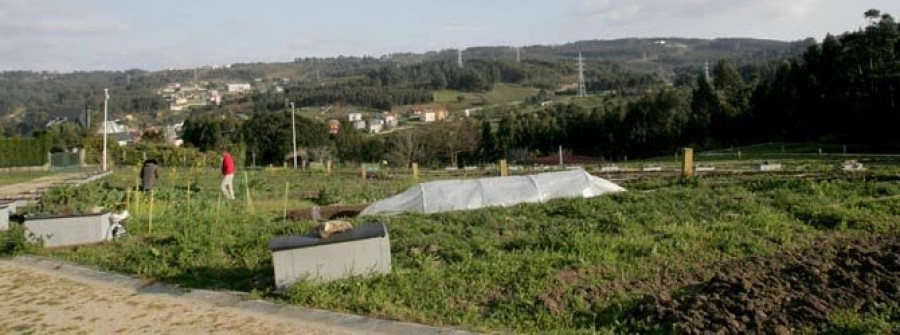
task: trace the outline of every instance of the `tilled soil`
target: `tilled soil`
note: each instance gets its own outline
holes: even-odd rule
[[[826,322],[833,312],[842,310],[871,311],[881,304],[900,302],[900,236],[866,236],[849,239],[830,239],[802,251],[791,251],[769,256],[719,264],[707,270],[713,271],[711,278],[680,287],[660,288],[649,294],[640,302],[630,315],[632,321],[639,324],[660,326],[675,333],[699,334],[704,333],[775,333],[784,334],[801,329],[812,329]],[[696,275],[684,274],[689,280]],[[674,283],[683,282],[676,279],[669,279]]]

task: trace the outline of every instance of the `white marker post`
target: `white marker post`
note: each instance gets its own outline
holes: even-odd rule
[[[103,127],[103,140],[102,161],[102,170],[107,172],[107,132],[108,104],[109,96],[108,89],[105,88],[104,91],[105,96],[104,105],[104,117],[102,125]]]
[[[290,102],[291,110],[292,126],[293,148],[293,165],[294,169],[297,169],[298,165],[297,154],[296,137],[295,116],[295,107],[294,102]]]

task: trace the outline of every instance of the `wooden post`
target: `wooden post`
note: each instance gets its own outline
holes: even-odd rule
[[[190,179],[188,178],[186,178],[186,183],[187,201],[187,205],[188,213],[190,213],[191,209],[191,194]]]
[[[217,192],[217,199],[215,212],[215,216],[216,218],[215,223],[218,224],[219,220],[219,211],[221,202],[222,192]]]
[[[693,148],[683,148],[682,173],[682,177],[693,177],[694,173],[693,164]]]
[[[367,175],[365,165],[364,163],[361,163],[361,178],[364,180],[366,180]]]
[[[505,159],[503,159],[499,161],[500,171],[500,175],[503,176],[508,176],[509,174],[507,162]]]
[[[332,173],[332,161],[330,160],[328,160],[326,164],[327,175],[328,173],[329,177]]]
[[[823,152],[821,146],[818,150],[818,154],[820,158],[823,156]]]
[[[283,219],[285,219],[286,221],[287,215],[287,207],[289,188],[289,182],[285,181],[285,189],[283,207]]]
[[[251,213],[255,211],[254,210],[252,206],[251,194],[250,193],[249,182],[248,175],[247,171],[244,171],[245,188],[247,205]]]
[[[742,159],[742,153],[740,149],[739,151],[738,149],[737,154],[739,160]]]
[[[153,210],[154,204],[154,198],[155,198],[153,189],[152,191],[151,189],[150,196],[149,212],[148,217],[148,233],[152,233]]]
[[[419,178],[419,171],[418,164],[416,163],[412,163],[412,170],[413,178],[416,180],[420,179]]]

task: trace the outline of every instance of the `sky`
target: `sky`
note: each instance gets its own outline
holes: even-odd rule
[[[820,40],[828,33],[838,34],[864,27],[867,23],[862,13],[872,7],[900,18],[900,1],[870,0],[446,0],[442,1],[410,0],[353,1],[343,0],[152,0],[0,0],[0,70],[34,70],[59,71],[144,69],[149,70],[253,62],[285,62],[297,57],[378,56],[394,52],[420,52],[473,46],[559,44],[581,40],[635,37],[693,37],[697,38],[740,37],[772,39],[789,41],[812,37]]]

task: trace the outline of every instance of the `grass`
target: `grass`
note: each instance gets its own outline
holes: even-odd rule
[[[450,108],[455,110],[473,106],[483,106],[505,104],[524,101],[528,98],[537,94],[540,90],[533,88],[510,84],[497,83],[491,91],[484,93],[470,93],[451,90],[438,90],[433,92],[434,98],[436,103],[449,104]],[[458,100],[459,95],[464,97],[463,102]]]
[[[897,230],[900,217],[900,182],[892,165],[872,167],[875,173],[866,180],[851,174],[829,173],[813,179],[754,177],[745,178],[647,179],[624,184],[632,191],[590,199],[571,199],[462,212],[355,218],[354,225],[378,220],[389,225],[394,268],[391,275],[341,280],[321,285],[302,281],[284,293],[273,292],[273,270],[266,244],[273,236],[309,232],[314,223],[282,221],[284,182],[292,184],[288,209],[312,206],[310,202],[296,196],[304,192],[326,190],[344,203],[370,202],[401,191],[414,183],[411,179],[362,181],[351,172],[329,177],[319,173],[284,171],[252,172],[235,178],[238,201],[224,202],[217,198],[218,172],[211,170],[164,170],[156,195],[152,232],[149,225],[149,203],[126,190],[136,182],[136,170],[121,170],[105,183],[51,192],[40,210],[51,211],[66,207],[81,208],[129,197],[134,218],[127,226],[132,236],[119,241],[91,246],[46,250],[25,246],[11,234],[0,235],[0,253],[34,253],[196,288],[222,288],[244,291],[292,304],[343,311],[370,316],[485,331],[536,332],[584,332],[629,330],[624,315],[641,292],[626,291],[600,296],[586,296],[583,288],[647,278],[662,271],[688,270],[712,262],[772,254],[784,249],[802,246],[817,236],[863,231],[879,234]],[[883,319],[897,327],[896,318],[856,314],[836,315],[832,329],[884,328]],[[590,273],[572,282],[566,273]],[[252,206],[245,201],[245,184],[251,191]]]

